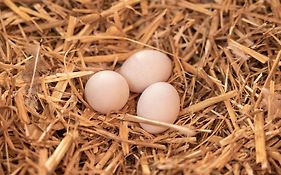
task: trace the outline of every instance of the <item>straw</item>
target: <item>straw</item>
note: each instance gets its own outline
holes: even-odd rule
[[[280,38],[281,24],[281,4],[279,0],[264,1],[180,0],[98,0],[92,1],[86,0],[64,1],[54,0],[0,0],[0,174],[191,174],[236,174],[281,174],[280,134],[281,130],[281,80],[280,76],[281,42]],[[133,54],[142,49],[155,49],[168,55],[172,62],[173,71],[168,81],[178,91],[180,98],[180,113],[174,123],[161,122],[136,115],[136,107],[140,94],[131,93],[128,101],[122,109],[103,115],[92,109],[84,96],[85,85],[90,76],[100,70],[113,70],[118,72],[123,63]],[[168,128],[163,133],[152,134],[143,129],[140,123]]]

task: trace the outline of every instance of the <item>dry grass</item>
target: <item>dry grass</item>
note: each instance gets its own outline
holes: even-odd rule
[[[46,0],[42,1],[34,0],[0,0],[0,165],[0,174],[172,174],[249,174],[281,174],[281,109],[281,78],[280,65],[281,51],[281,6],[279,0],[209,0],[193,1],[157,0],[153,1],[145,0]],[[169,81],[176,87],[181,97],[181,114],[174,125],[141,119],[135,115],[138,94],[131,94],[130,100],[122,110],[103,116],[90,109],[83,96],[84,86],[88,77],[97,71],[106,69],[117,70],[128,56],[142,48],[152,48],[163,51],[170,56],[174,64],[173,74]],[[171,128],[160,135],[151,135],[140,128],[137,122],[143,122]]]

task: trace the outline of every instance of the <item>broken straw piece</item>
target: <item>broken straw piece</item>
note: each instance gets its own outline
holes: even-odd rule
[[[67,152],[70,147],[73,143],[78,137],[79,136],[78,131],[73,131],[69,133],[63,138],[63,139],[55,150],[53,154],[49,157],[45,164],[45,168],[46,168],[48,173],[52,173],[56,168],[57,166],[63,158]]]

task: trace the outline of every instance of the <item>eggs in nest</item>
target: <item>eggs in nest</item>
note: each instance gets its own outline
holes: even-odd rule
[[[108,70],[95,73],[87,82],[85,86],[85,97],[91,107],[98,112],[104,114],[121,110],[127,102],[129,97],[129,91],[136,93],[142,93],[139,98],[137,105],[137,114],[138,116],[152,120],[170,123],[174,123],[179,113],[180,105],[180,98],[178,93],[172,85],[166,82],[172,74],[172,63],[168,56],[160,51],[146,49],[135,53],[126,60],[121,67],[118,74],[117,72]],[[163,127],[140,123],[140,126],[147,131],[154,134],[160,133],[166,130],[168,128]]]

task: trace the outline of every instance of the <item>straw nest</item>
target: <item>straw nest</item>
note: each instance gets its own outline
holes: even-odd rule
[[[279,0],[217,0],[213,1],[157,0],[153,1],[145,0],[56,0],[0,0],[0,149],[0,174],[161,174],[249,174],[281,174],[281,142],[280,138],[281,128],[281,74],[280,70],[281,24],[281,6]],[[138,94],[131,94],[129,101],[123,109],[104,116],[97,113],[90,108],[83,96],[85,82],[94,72],[105,69],[117,70],[130,54],[144,48],[152,48],[168,54],[173,61],[173,74],[168,81],[178,90],[181,97],[181,111],[177,121],[172,125],[142,119],[135,115]],[[161,134],[151,135],[139,127],[138,122],[146,122],[151,124],[168,126],[169,130]]]

